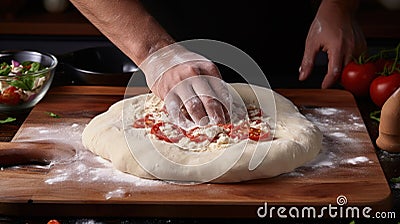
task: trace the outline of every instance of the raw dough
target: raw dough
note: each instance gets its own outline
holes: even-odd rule
[[[322,144],[322,134],[318,128],[301,114],[292,102],[272,90],[257,86],[245,84],[232,84],[232,86],[242,98],[245,104],[258,104],[263,111],[275,120],[273,129],[275,133],[274,140],[264,142],[244,141],[219,150],[195,151],[183,150],[175,145],[158,140],[150,139],[144,129],[133,129],[132,125],[135,119],[134,113],[141,110],[149,94],[145,94],[122,100],[111,106],[109,110],[97,116],[89,122],[82,135],[82,141],[84,146],[96,154],[112,162],[117,169],[144,178],[184,182],[237,182],[255,179],[268,178],[289,172],[313,159],[320,151]],[[272,106],[271,102],[275,102],[276,107]]]

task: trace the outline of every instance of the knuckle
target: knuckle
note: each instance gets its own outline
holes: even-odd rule
[[[206,70],[212,75],[220,74],[219,73],[217,66],[214,63],[210,62],[206,62],[205,65]]]
[[[186,65],[185,63],[182,71],[188,76],[198,75],[198,69],[192,65],[188,63],[186,63]]]

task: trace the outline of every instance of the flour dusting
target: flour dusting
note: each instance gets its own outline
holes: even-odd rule
[[[110,162],[96,155],[84,148],[81,142],[81,135],[86,125],[74,123],[70,124],[62,123],[59,128],[47,129],[43,127],[28,127],[24,130],[31,136],[36,136],[35,140],[65,144],[71,145],[76,150],[76,154],[70,161],[59,161],[43,167],[50,170],[47,175],[48,177],[44,182],[49,185],[62,184],[66,181],[74,181],[86,184],[100,184],[109,183],[106,187],[111,189],[103,195],[107,200],[111,198],[125,197],[135,187],[146,187],[159,186],[167,183],[161,181],[144,179],[120,171],[114,168]],[[25,141],[24,136],[20,136],[19,141]],[[29,137],[25,140],[29,142]],[[66,132],[68,137],[66,139]]]
[[[348,163],[354,165],[361,163],[369,162],[373,162],[369,160],[370,159],[364,156],[360,156],[358,157],[357,157],[345,160],[345,163]]]
[[[353,133],[366,132],[366,128],[362,120],[361,116],[342,109],[325,107],[317,108],[311,108],[303,107],[305,108],[300,108],[302,113],[321,130],[324,136],[323,137],[322,148],[319,154],[310,162],[296,169],[292,172],[296,175],[286,174],[290,176],[298,176],[307,172],[311,169],[316,173],[313,174],[317,175],[323,173],[329,174],[330,169],[342,166],[344,164],[350,164],[354,166],[366,163],[373,163],[370,159],[364,156],[359,156],[352,159],[350,152],[354,152],[355,146],[365,143]]]
[[[323,115],[328,115],[328,116],[337,114],[339,110],[335,108],[316,108],[315,111]]]
[[[105,196],[105,199],[108,200],[112,198],[117,198],[115,197],[120,198],[125,197],[127,193],[124,189],[120,188],[117,189],[113,191],[108,192]]]

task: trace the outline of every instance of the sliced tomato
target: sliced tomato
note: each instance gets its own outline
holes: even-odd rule
[[[168,122],[160,122],[155,124],[154,124],[150,132],[152,134],[156,135],[157,138],[164,141],[171,143],[176,143],[180,141],[184,136],[185,138],[186,133],[185,131],[176,125],[172,123]],[[172,131],[176,132],[174,136],[175,137],[170,137],[166,136],[162,130],[161,131],[160,127],[166,127],[167,125],[171,127],[171,131]]]
[[[154,125],[155,121],[155,119],[154,119],[152,114],[146,114],[144,118],[140,118],[135,121],[133,125],[134,128],[144,128],[148,127],[150,128]]]
[[[259,141],[264,140],[269,138],[270,134],[270,132],[266,132],[256,128],[250,127],[249,132],[249,139],[256,141]]]
[[[196,127],[192,129],[187,132],[186,131],[186,136],[192,141],[198,143],[206,141],[210,141],[213,139],[209,139],[209,137],[205,134],[198,134],[194,135],[193,133],[200,128],[198,127]]]
[[[3,92],[0,96],[0,103],[2,103],[10,105],[16,105],[20,103],[21,97],[19,93],[17,92],[17,88],[13,86],[11,86],[9,87],[3,91]]]
[[[232,126],[231,130],[228,134],[229,137],[233,139],[243,140],[248,138],[249,136],[249,126],[245,124],[241,124],[243,125],[233,126]]]
[[[145,120],[144,118],[140,118],[134,121],[136,122],[133,123],[133,127],[136,128],[145,128]]]

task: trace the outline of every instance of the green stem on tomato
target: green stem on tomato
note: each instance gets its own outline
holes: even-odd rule
[[[370,61],[371,60],[375,60],[374,58],[378,56],[374,55],[373,55],[367,58],[366,59],[367,51],[364,51],[363,54],[362,52],[358,58],[354,58],[353,56],[353,60],[358,64],[364,64]]]
[[[365,64],[366,63],[370,61],[375,61],[380,58],[381,58],[381,57],[380,53],[376,54],[375,54],[369,57],[365,60]]]
[[[390,73],[389,74],[393,73],[397,66],[397,64],[399,57],[400,43],[399,43],[395,49],[396,49],[396,56],[394,61],[390,70]]]
[[[380,115],[381,111],[379,110],[375,111],[374,111],[370,113],[370,118],[378,122],[380,122]]]

